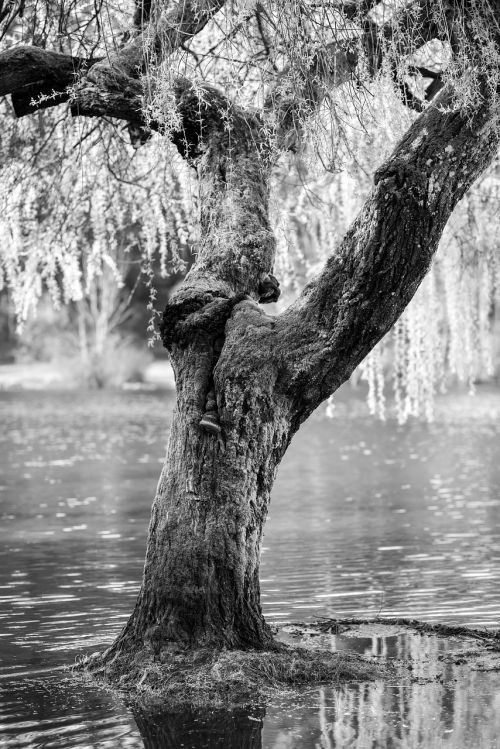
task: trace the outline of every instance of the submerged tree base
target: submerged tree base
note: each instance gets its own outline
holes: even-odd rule
[[[224,708],[236,706],[263,704],[271,699],[318,685],[340,686],[347,683],[380,680],[426,681],[442,678],[437,671],[425,669],[417,674],[401,647],[396,651],[370,652],[371,642],[388,644],[400,634],[437,638],[447,646],[438,646],[439,654],[435,664],[459,663],[479,671],[500,670],[500,633],[462,627],[430,624],[409,619],[345,619],[323,621],[308,625],[297,623],[282,626],[276,649],[263,651],[243,651],[220,649],[177,650],[155,655],[146,648],[130,654],[121,653],[109,659],[109,651],[87,657],[74,668],[75,672],[94,682],[117,691],[129,702],[134,703],[153,713],[158,710],[189,708]]]
[[[205,649],[178,651],[162,658],[144,650],[128,656],[120,655],[109,663],[100,655],[96,654],[83,659],[73,670],[102,685],[116,689],[129,700],[142,703],[153,709],[157,706],[164,708],[168,706],[215,707],[234,705],[255,704],[276,695],[309,685],[369,681],[386,676],[387,667],[374,663],[356,654],[341,653],[284,645],[277,650],[259,651],[236,651]]]

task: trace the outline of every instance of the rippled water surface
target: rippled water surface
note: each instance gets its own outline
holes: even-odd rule
[[[158,478],[173,402],[171,394],[126,392],[110,394],[0,393],[1,432],[0,437],[0,747],[77,747],[150,746],[291,748],[296,747],[500,747],[500,687],[496,676],[474,673],[467,687],[445,688],[442,684],[402,686],[365,685],[305,694],[302,704],[269,705],[265,713],[168,716],[154,726],[139,715],[134,717],[110,695],[68,680],[61,668],[79,655],[111,642],[131,610],[140,580],[150,505]],[[496,418],[454,419],[432,425],[412,424],[401,427],[351,415],[347,404],[333,421],[317,415],[298,433],[280,469],[265,535],[261,574],[264,612],[274,622],[338,616],[398,616],[497,628],[500,621],[500,424]],[[412,645],[416,659],[434,647],[427,637],[419,649]]]

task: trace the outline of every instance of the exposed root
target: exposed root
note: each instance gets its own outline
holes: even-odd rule
[[[107,664],[102,657],[95,655],[81,661],[75,669],[100,683],[117,689],[134,702],[147,703],[151,709],[156,703],[162,707],[186,705],[196,707],[253,704],[298,687],[322,683],[335,684],[351,681],[365,681],[380,678],[386,673],[386,668],[355,655],[286,647],[276,651],[234,651],[205,649],[172,653],[158,658],[144,650],[131,654],[120,654]]]

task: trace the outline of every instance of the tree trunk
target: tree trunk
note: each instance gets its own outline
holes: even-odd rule
[[[228,373],[226,367],[217,381],[216,398],[221,430],[219,434],[208,432],[200,424],[204,411],[207,388],[211,388],[212,350],[200,341],[197,346],[189,346],[174,357],[178,398],[171,429],[165,465],[159,483],[152,511],[143,583],[134,612],[121,636],[118,647],[134,647],[145,641],[157,655],[163,648],[178,645],[190,647],[266,648],[273,645],[271,631],[263,617],[260,604],[259,561],[262,534],[276,467],[289,441],[289,421],[284,408],[272,398],[260,371],[256,372],[252,353],[247,367]],[[206,368],[206,377],[199,376]]]
[[[458,200],[497,154],[499,142],[498,101],[499,0],[481,4],[452,4],[452,23],[459,24],[471,56],[470,69],[483,83],[468,108],[458,107],[451,90],[444,89],[413,125],[376,177],[373,193],[340,246],[290,309],[276,318],[266,316],[256,301],[272,301],[274,242],[268,219],[269,182],[275,150],[272,134],[277,134],[280,148],[292,147],[303,113],[317,110],[328,87],[349,79],[354,58],[349,48],[316,51],[304,80],[307,90],[295,100],[277,78],[273,95],[267,98],[263,113],[241,109],[217,90],[176,76],[172,86],[180,128],[169,135],[183,157],[198,170],[202,237],[193,269],[166,309],[162,334],[175,368],[178,399],[164,468],[153,507],[143,583],[133,615],[110,652],[149,646],[155,654],[170,646],[264,648],[272,645],[272,636],[260,609],[258,576],[260,543],[275,471],[291,437],[313,409],[334,392],[403,312],[427,272],[445,225]],[[136,129],[144,127],[143,84],[139,79],[144,49],[152,43],[161,61],[203,27],[222,5],[217,1],[192,5],[184,3],[164,17],[164,23],[143,24],[119,51],[101,64],[22,45],[0,54],[0,95],[12,94],[15,111],[20,115],[71,99],[73,114],[122,118]],[[417,34],[424,41],[435,37],[427,12]],[[384,35],[388,28],[377,31],[367,17],[370,50],[373,33]],[[486,47],[480,26],[493,34]],[[407,18],[416,29],[413,7]]]
[[[143,581],[136,607],[115,648],[130,648],[146,642],[155,653],[172,646],[196,647],[265,648],[273,645],[272,633],[261,612],[259,582],[259,562],[261,539],[276,467],[289,442],[290,424],[286,400],[280,403],[275,391],[275,363],[270,356],[264,362],[253,345],[246,346],[238,322],[243,311],[244,329],[253,315],[266,320],[257,303],[262,276],[269,278],[274,256],[274,239],[268,224],[269,165],[255,147],[258,136],[257,123],[235,112],[228,130],[221,126],[221,102],[215,93],[205,106],[212,106],[213,119],[209,118],[203,134],[205,145],[196,156],[201,204],[201,240],[194,267],[167,306],[162,323],[163,342],[170,352],[176,378],[177,400],[164,467],[153,506]],[[182,107],[198,111],[199,100],[189,88],[182,95]],[[198,147],[199,132],[195,132],[184,148],[191,156]]]

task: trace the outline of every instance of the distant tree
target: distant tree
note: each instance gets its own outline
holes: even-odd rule
[[[199,239],[195,264],[164,310],[161,331],[176,375],[177,399],[166,460],[154,502],[142,585],[133,614],[104,659],[117,661],[152,649],[159,654],[173,647],[272,648],[273,636],[261,613],[258,572],[261,538],[276,469],[294,434],[312,411],[338,388],[399,318],[426,274],[447,221],[458,202],[499,151],[499,0],[422,0],[385,4],[361,0],[253,2],[198,1],[173,3],[139,1],[128,17],[102,2],[80,16],[78,4],[39,3],[5,7],[6,48],[0,55],[0,94],[9,95],[19,117],[68,102],[74,116],[125,121],[134,144],[146,143],[154,131],[160,133],[198,173]],[[321,139],[333,132],[333,143],[342,141],[342,100],[362,113],[370,80],[391,79],[406,105],[421,112],[386,161],[374,171],[373,188],[341,243],[291,306],[278,316],[268,316],[261,305],[278,297],[278,284],[273,274],[276,245],[269,218],[270,179],[280,156],[309,142],[321,154]],[[335,149],[322,159],[329,167],[336,158]],[[430,49],[433,65],[424,64]]]

